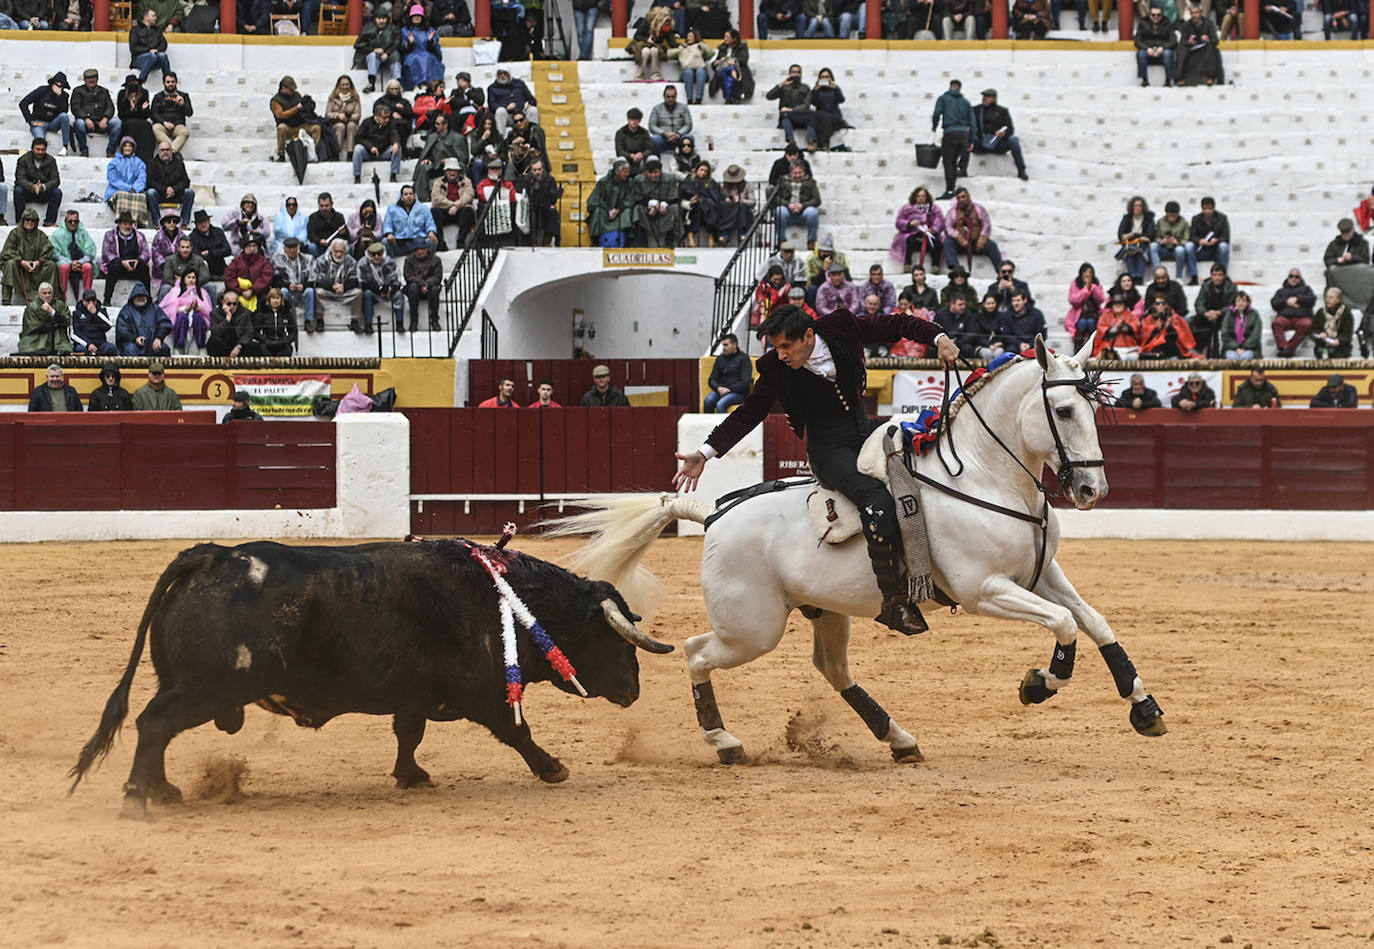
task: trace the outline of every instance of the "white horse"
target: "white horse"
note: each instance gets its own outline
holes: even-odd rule
[[[935,582],[969,613],[1035,622],[1051,630],[1057,643],[1048,667],[1029,670],[1019,689],[1023,704],[1043,702],[1069,682],[1079,629],[1101,650],[1122,698],[1131,701],[1130,721],[1139,733],[1158,737],[1167,731],[1158,705],[1148,693],[1105,619],[1082,599],[1054,558],[1060,537],[1058,522],[1035,478],[1047,464],[1058,469],[1064,493],[1082,510],[1090,509],[1108,493],[1094,418],[1098,407],[1094,380],[1085,372],[1091,342],[1072,357],[1051,356],[1037,338],[1036,359],[1014,362],[967,389],[972,395],[954,401],[942,427],[939,447],[950,469],[959,470],[950,457],[950,432],[965,470],[953,477],[934,451],[918,457],[917,472],[968,497],[925,486],[921,493]],[[813,624],[813,663],[899,761],[920,761],[918,743],[855,683],[847,661],[851,616],[875,617],[882,603],[862,535],[838,545],[819,545],[807,509],[807,490],[783,490],[750,498],[712,523],[704,539],[700,579],[711,631],[687,638],[685,647],[702,736],[725,764],[747,761],[741,742],[724,728],[712,690],[711,673],[750,662],[778,646],[791,611],[800,608]],[[627,592],[632,606],[647,574],[639,561],[663,528],[676,517],[704,523],[713,506],[673,494],[643,494],[585,499],[588,512],[555,522],[558,534],[590,533],[594,536],[572,558],[576,567]],[[1002,510],[979,506],[970,497]]]

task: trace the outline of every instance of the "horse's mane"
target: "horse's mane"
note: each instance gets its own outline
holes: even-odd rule
[[[950,401],[943,418],[943,423],[951,423],[966,402],[996,377],[1001,376],[1010,368],[1029,361],[1026,357],[1010,359],[973,380],[965,383]],[[1084,368],[1085,380],[1076,386],[1080,393],[1091,402],[1104,406],[1111,406],[1110,394],[1103,386],[1101,379],[1104,370],[1100,368]]]

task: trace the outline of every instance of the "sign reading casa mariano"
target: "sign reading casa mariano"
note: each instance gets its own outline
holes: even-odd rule
[[[676,260],[675,252],[672,248],[662,249],[617,249],[605,248],[603,252],[603,267],[674,267]]]

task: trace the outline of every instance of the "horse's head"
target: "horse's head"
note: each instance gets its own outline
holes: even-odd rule
[[[1102,403],[1097,374],[1086,371],[1092,345],[1091,339],[1074,356],[1051,356],[1041,337],[1035,339],[1035,353],[1043,374],[1039,393],[1031,396],[1027,403],[1039,402],[1038,411],[1028,404],[1023,424],[1028,446],[1034,453],[1048,455],[1050,465],[1056,469],[1063,492],[1081,510],[1090,510],[1107,494],[1108,488],[1096,426],[1096,413]]]

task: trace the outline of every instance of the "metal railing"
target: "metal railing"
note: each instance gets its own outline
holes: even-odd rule
[[[486,220],[491,204],[482,204],[478,209],[473,228],[464,245],[458,260],[445,283],[443,291],[443,308],[450,341],[445,355],[452,357],[474,313],[478,298],[499,252],[501,244],[484,233]]]
[[[740,240],[740,244],[714,283],[714,295],[711,344],[731,330],[742,309],[747,306],[757,288],[764,264],[772,254],[778,238],[773,207],[779,187],[773,186],[763,200],[756,202],[757,212],[752,224]]]
[[[481,312],[481,359],[496,359],[499,355],[499,332],[494,321],[484,307]]]

